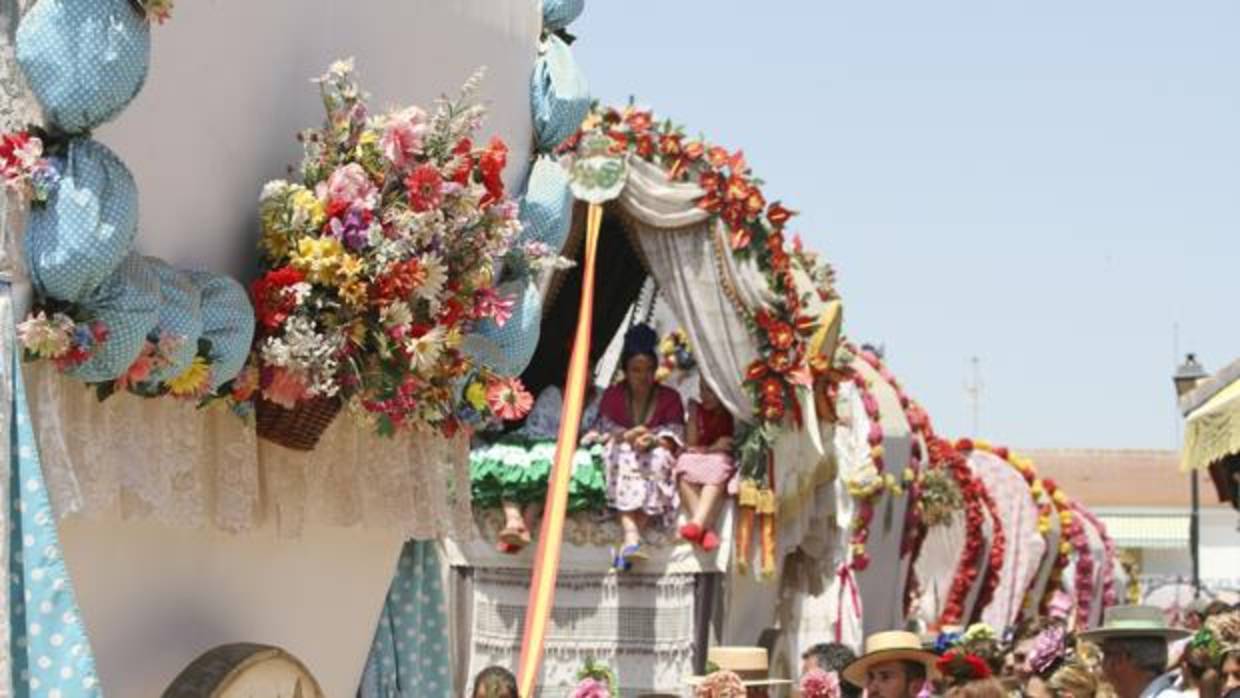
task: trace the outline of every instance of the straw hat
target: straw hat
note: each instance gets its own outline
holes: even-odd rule
[[[933,677],[935,673],[934,664],[937,658],[935,653],[924,650],[919,637],[914,633],[902,631],[889,631],[873,634],[866,639],[864,654],[845,667],[842,674],[847,681],[859,687],[864,687],[868,670],[875,664],[896,661],[908,661],[925,665],[928,677]]]
[[[1106,611],[1104,624],[1100,627],[1079,634],[1079,639],[1098,644],[1108,640],[1137,637],[1156,637],[1168,641],[1173,641],[1189,636],[1190,632],[1183,629],[1168,627],[1162,610],[1155,606],[1135,605],[1113,606]]]
[[[763,686],[788,685],[792,683],[790,680],[769,678],[768,651],[762,647],[717,646],[708,649],[707,664],[716,666],[721,671],[731,671],[739,676],[744,686]],[[703,683],[707,676],[695,676],[685,680],[689,685],[694,686]]]

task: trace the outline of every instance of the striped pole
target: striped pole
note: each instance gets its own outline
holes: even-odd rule
[[[542,660],[547,626],[554,603],[572,465],[578,442],[580,421],[583,412],[590,348],[597,248],[603,213],[602,204],[592,203],[588,209],[585,255],[579,316],[564,393],[560,430],[543,513],[525,621],[518,675],[519,695],[525,697],[532,696]]]

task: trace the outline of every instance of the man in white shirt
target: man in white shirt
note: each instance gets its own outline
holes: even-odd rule
[[[1173,698],[1183,695],[1174,688],[1175,676],[1166,672],[1168,656],[1167,642],[1188,636],[1188,631],[1168,627],[1160,609],[1148,606],[1117,606],[1108,610],[1103,627],[1082,634],[1082,639],[1099,644],[1103,652],[1103,672],[1120,698]]]

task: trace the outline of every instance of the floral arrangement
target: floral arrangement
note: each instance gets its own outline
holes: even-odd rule
[[[960,654],[977,657],[984,661],[991,672],[996,673],[1001,670],[1004,658],[1003,649],[996,631],[988,624],[979,622],[971,625],[963,632],[955,631],[941,633],[935,640],[933,651],[941,656],[954,651]]]
[[[100,344],[107,341],[108,329],[104,323],[94,320],[65,303],[63,306],[33,310],[29,316],[16,327],[18,338],[23,348],[25,361],[42,360],[51,360],[59,371],[66,372],[86,362]]]
[[[815,668],[801,676],[799,686],[801,698],[839,698],[842,694],[840,682],[837,672],[827,672],[821,669]]]
[[[611,698],[619,696],[616,685],[616,678],[614,672],[604,664],[598,663],[592,658],[587,658],[585,665],[578,673],[577,677],[579,682],[572,693],[570,698]]]
[[[0,175],[6,188],[16,193],[19,197],[30,201],[32,205],[39,206],[45,204],[59,180],[59,174],[45,152],[45,141],[34,128],[28,131],[0,134]]]
[[[946,525],[954,514],[962,509],[964,504],[963,494],[954,478],[945,470],[931,470],[924,474],[921,483],[921,496],[917,503],[921,510],[921,519],[927,527]]]
[[[174,4],[174,0],[131,0],[136,10],[145,16],[148,21],[162,24],[170,18]]]
[[[936,660],[936,668],[941,676],[952,686],[960,685],[970,681],[987,679],[992,676],[991,670],[985,660],[978,656],[960,651],[951,651]]]
[[[695,698],[743,698],[747,697],[747,691],[741,678],[736,673],[725,670],[716,670],[708,675],[702,682],[695,687],[694,692]]]
[[[677,328],[663,337],[658,344],[659,365],[656,371],[656,380],[665,381],[674,373],[692,370],[697,364],[686,332],[682,328]]]
[[[1049,627],[1041,632],[1035,639],[1034,647],[1027,661],[1031,669],[1037,674],[1045,678],[1053,672],[1066,657],[1068,652],[1067,631],[1063,626],[1057,624]]]
[[[457,100],[440,99],[430,114],[416,106],[372,117],[350,60],[335,63],[318,81],[327,115],[326,126],[300,134],[305,152],[297,182],[277,181],[265,185],[260,199],[262,275],[251,288],[258,320],[254,352],[260,371],[259,390],[262,400],[287,410],[318,400],[346,403],[355,416],[385,436],[404,429],[433,428],[447,433],[494,418],[520,419],[534,402],[517,378],[499,376],[474,363],[461,345],[476,321],[487,317],[501,327],[512,313],[513,301],[496,290],[496,262],[529,263],[526,248],[509,249],[520,228],[516,203],[506,195],[502,178],[508,151],[501,139],[477,148],[472,140],[485,112],[470,101],[481,75],[469,79]]]

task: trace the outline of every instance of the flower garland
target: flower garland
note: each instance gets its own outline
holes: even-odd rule
[[[1105,560],[1102,572],[1103,580],[1103,600],[1104,608],[1108,608],[1117,604],[1119,600],[1115,577],[1114,563],[1117,558],[1118,550],[1115,540],[1109,536],[1105,525],[1101,518],[1085,507],[1078,503],[1074,503],[1074,509],[1078,515],[1082,516],[1097,530],[1103,541],[1105,553]]]
[[[999,458],[1019,472],[1027,483],[1038,510],[1038,519],[1037,530],[1044,539],[1051,532],[1051,517],[1057,515],[1053,498],[1040,478],[1032,460],[1016,453],[1003,446],[995,446],[984,440],[959,439],[955,447],[966,455],[973,450],[989,453]],[[1049,600],[1049,596],[1044,599],[1025,599],[1018,619],[1025,616],[1027,610],[1036,606],[1044,610]],[[1057,550],[1050,552],[1058,557],[1061,553]]]
[[[1056,594],[1065,590],[1063,575],[1069,563],[1074,547],[1073,541],[1079,539],[1082,534],[1078,523],[1072,512],[1066,493],[1059,489],[1057,483],[1051,479],[1044,479],[1043,486],[1060,521],[1063,534],[1058,547],[1050,581],[1039,603],[1039,613],[1044,614],[1048,613]]]
[[[1070,510],[1075,525],[1069,539],[1077,555],[1074,579],[1074,589],[1076,597],[1076,627],[1088,627],[1093,604],[1094,588],[1094,575],[1096,564],[1085,527],[1081,522],[1081,515],[1076,504],[1072,502]]]
[[[967,464],[965,456],[945,440],[935,437],[929,442],[931,468],[946,469],[956,482],[964,495],[965,507],[965,547],[948,593],[939,621],[938,626],[959,625],[964,621],[964,608],[969,593],[973,587],[979,573],[987,573],[980,568],[985,555],[984,546],[985,489],[980,480],[973,475]],[[1002,539],[996,536],[997,541],[1002,548]]]
[[[564,143],[561,152],[572,151],[588,135],[600,135],[611,140],[610,152],[614,155],[629,154],[663,168],[671,181],[697,183],[704,192],[695,204],[727,229],[734,258],[754,261],[774,297],[766,306],[743,314],[751,334],[757,341],[757,359],[747,367],[744,384],[752,399],[758,423],[779,426],[788,414],[798,425],[801,418],[796,391],[811,384],[810,368],[807,364],[807,343],[816,328],[816,320],[804,314],[805,301],[794,279],[794,256],[786,249],[785,226],[795,213],[777,201],[769,204],[742,153],[685,136],[684,129],[668,120],[657,122],[650,110],[594,107],[577,134]],[[796,264],[810,264],[807,270],[818,285],[817,294],[824,299],[836,297],[829,268],[801,252]]]
[[[252,284],[258,324],[254,348],[263,399],[287,409],[318,399],[340,400],[381,435],[429,426],[451,436],[457,429],[493,419],[518,420],[534,402],[517,378],[499,376],[475,362],[463,347],[464,337],[485,317],[501,328],[513,312],[513,299],[500,296],[492,275],[495,259],[524,256],[526,248],[509,249],[520,228],[516,203],[506,195],[502,178],[508,150],[499,138],[478,149],[471,139],[486,111],[471,101],[481,75],[467,81],[458,100],[440,99],[431,114],[415,106],[371,117],[350,61],[338,61],[318,80],[327,114],[326,127],[301,134],[305,153],[298,182],[278,181],[266,185],[260,198],[262,276]]]

